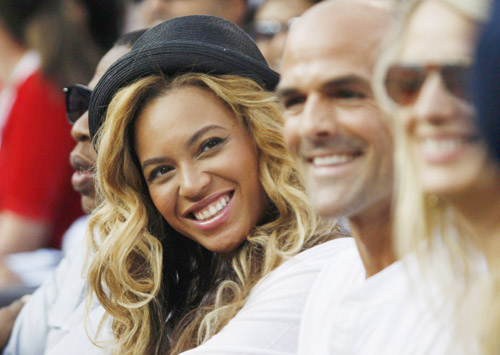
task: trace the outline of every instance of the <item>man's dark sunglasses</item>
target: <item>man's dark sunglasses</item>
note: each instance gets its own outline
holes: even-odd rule
[[[83,85],[76,84],[74,85],[70,85],[63,88],[65,94],[66,100],[66,111],[67,117],[71,124],[74,124],[78,119],[81,116],[88,110],[89,103],[92,90]]]
[[[440,75],[446,89],[453,95],[461,99],[469,101],[467,83],[470,78],[470,63],[458,63],[456,64],[450,64],[404,65],[400,64],[392,65],[387,71],[384,82],[387,94],[395,103],[401,106],[412,105],[417,101],[421,88],[430,72],[437,71]]]
[[[294,17],[283,23],[277,20],[258,20],[254,22],[253,29],[254,40],[270,40],[278,34],[283,32],[287,32],[292,25],[299,17]]]

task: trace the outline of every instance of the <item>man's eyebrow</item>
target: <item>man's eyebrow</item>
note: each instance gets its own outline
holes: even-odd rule
[[[325,81],[318,86],[321,89],[326,89],[345,86],[352,85],[357,85],[367,89],[371,87],[370,82],[366,79],[358,75],[353,74],[351,75],[344,76]],[[281,88],[279,86],[276,92],[279,98],[281,99],[285,97],[294,96],[302,94],[302,91],[296,88],[292,87],[287,87],[285,86]]]
[[[320,85],[320,88],[325,89],[337,87],[339,87],[351,85],[355,85],[360,86],[364,88],[370,88],[371,86],[370,82],[366,79],[357,75],[347,75],[349,76],[345,76],[331,80],[326,81]]]
[[[290,88],[285,87],[281,88],[278,88],[276,92],[279,99],[281,99],[285,97],[294,96],[299,94],[302,92],[299,90],[294,88]]]

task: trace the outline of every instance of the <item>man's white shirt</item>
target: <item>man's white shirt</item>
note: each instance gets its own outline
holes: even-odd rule
[[[474,340],[468,343],[463,339],[456,339],[456,324],[457,310],[443,291],[446,287],[435,283],[422,274],[421,265],[415,256],[411,255],[394,263],[373,276],[366,278],[363,264],[356,248],[351,248],[336,255],[319,275],[309,295],[303,314],[299,342],[299,355],[324,355],[328,354],[343,355],[412,355],[475,354],[477,350]],[[477,295],[473,290],[464,302],[477,302]],[[464,308],[470,313],[471,308]]]

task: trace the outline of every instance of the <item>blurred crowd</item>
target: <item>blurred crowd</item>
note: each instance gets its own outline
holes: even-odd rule
[[[0,308],[0,351],[11,338],[6,354],[24,354],[21,344],[29,339],[29,316],[48,319],[43,344],[54,335],[47,303],[69,309],[74,325],[88,315],[116,341],[118,353],[177,353],[201,346],[188,354],[244,353],[226,344],[244,328],[258,328],[258,322],[237,322],[253,299],[258,299],[268,274],[279,284],[278,266],[324,244],[346,242],[340,254],[340,244],[321,257],[339,262],[316,265],[314,280],[305,286],[293,318],[302,322],[286,328],[296,343],[280,353],[323,354],[401,354],[500,354],[500,269],[497,255],[500,245],[500,34],[500,1],[476,0],[353,0],[354,4],[341,0],[0,0]],[[301,180],[290,172],[282,184],[304,184],[315,215],[321,222],[303,222],[299,213],[297,225],[278,218],[272,228],[281,224],[298,233],[322,234],[318,239],[303,237],[301,247],[284,251],[292,242],[259,245],[258,252],[244,254],[269,263],[265,248],[278,250],[275,263],[247,277],[244,257],[232,250],[214,264],[194,264],[185,274],[208,278],[207,285],[198,280],[194,291],[179,301],[166,290],[157,305],[148,305],[144,334],[130,325],[142,318],[138,311],[156,297],[145,297],[156,269],[148,257],[109,251],[105,241],[96,242],[98,233],[113,241],[113,226],[125,235],[135,227],[119,228],[122,215],[110,213],[130,207],[112,180],[132,180],[113,159],[111,148],[99,140],[99,162],[95,138],[116,136],[97,118],[105,104],[108,116],[134,113],[132,107],[115,112],[120,101],[97,102],[97,93],[115,80],[108,69],[131,53],[138,63],[142,50],[160,37],[147,29],[159,29],[166,21],[193,14],[222,17],[245,32],[268,63],[255,53],[256,66],[266,72],[256,82],[274,95],[265,102],[279,105],[278,131],[291,154],[283,166],[294,161]],[[152,206],[158,206],[151,181],[141,175],[150,193],[137,199],[153,220]],[[169,332],[165,339],[148,335],[155,322],[156,310]],[[167,298],[184,305],[171,311],[159,310]],[[255,354],[272,354],[280,342],[271,340],[266,352],[255,345]],[[226,278],[235,284],[218,293],[208,283],[219,285]],[[241,299],[224,304],[225,295],[242,291]],[[215,65],[206,75],[232,74]],[[185,340],[191,329],[203,329],[192,342]],[[223,106],[238,111],[245,103],[224,102]],[[273,210],[263,223],[283,212],[278,202]],[[179,37],[196,32],[196,25],[179,30]],[[86,306],[84,296],[89,288],[97,296]],[[154,243],[133,245],[154,254]],[[178,228],[147,222],[148,233],[157,228]],[[40,286],[38,299],[30,304],[29,295]],[[203,95],[185,92],[208,107]],[[183,271],[172,266],[176,286]],[[267,156],[247,168],[260,170]],[[267,194],[263,205],[276,196],[262,183]],[[106,94],[122,95],[125,83]],[[214,247],[199,243],[210,252],[226,253]],[[170,255],[176,262],[183,258],[164,252],[163,263]],[[150,267],[145,277],[135,268]],[[139,128],[130,140],[141,141]],[[324,220],[335,226],[322,231]],[[247,36],[227,46],[246,43]],[[130,293],[116,290],[122,282]],[[127,78],[127,86],[143,75]],[[148,240],[142,230],[133,236]],[[219,319],[218,306],[228,313]],[[200,304],[210,311],[196,313]],[[119,320],[109,326],[106,316]],[[192,327],[188,320],[204,319]],[[442,321],[454,326],[441,330]],[[165,77],[172,74],[158,64]],[[298,187],[295,198],[300,201],[302,191]],[[181,250],[196,247],[180,243]],[[145,142],[139,148],[154,150]],[[158,237],[164,249],[170,244]],[[109,160],[109,169],[98,169]],[[133,159],[141,159],[138,147]],[[84,266],[91,278],[82,276]],[[36,313],[45,306],[48,314]],[[141,107],[149,105],[148,95]]]

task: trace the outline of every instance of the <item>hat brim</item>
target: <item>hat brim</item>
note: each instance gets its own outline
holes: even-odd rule
[[[161,74],[170,75],[183,72],[199,72],[216,75],[229,74],[244,76],[254,80],[270,91],[274,90],[279,81],[279,75],[268,67],[250,57],[240,54],[229,49],[198,42],[171,41],[168,46],[156,46],[136,49],[123,56],[108,69],[93,91],[89,107],[89,126],[91,137],[94,138],[104,118],[108,105],[118,90],[143,77],[153,74]]]

